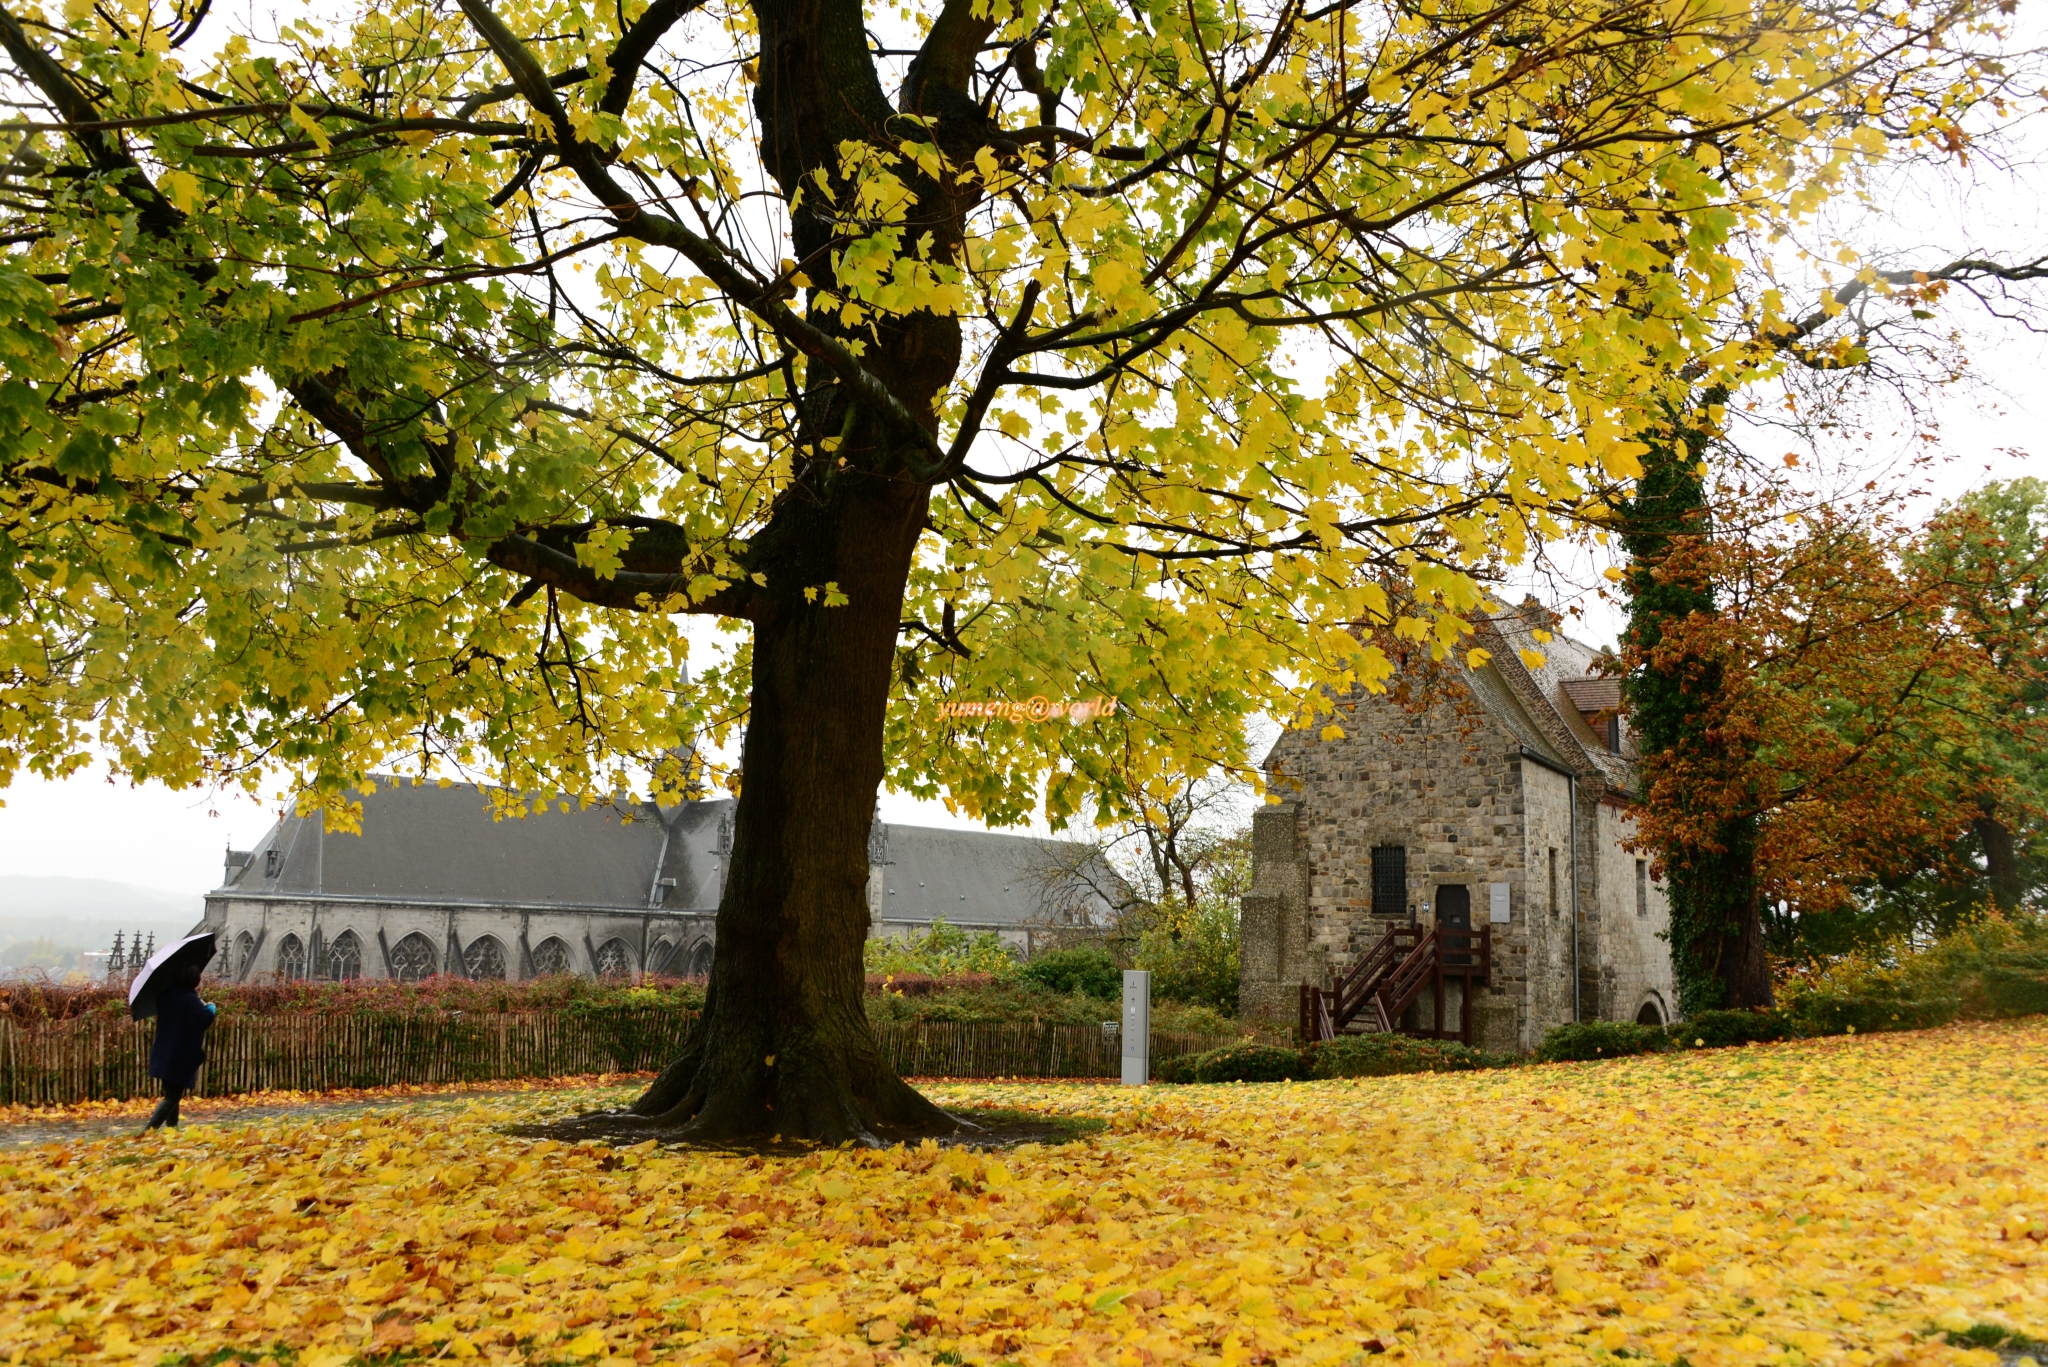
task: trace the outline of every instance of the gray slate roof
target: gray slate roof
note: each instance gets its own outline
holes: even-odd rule
[[[688,801],[664,812],[649,803],[620,802],[493,820],[489,794],[475,785],[419,783],[401,777],[379,776],[374,791],[362,795],[362,833],[329,832],[322,818],[289,816],[270,829],[239,868],[231,866],[213,897],[326,898],[455,906],[525,906],[643,911],[655,906],[656,876],[674,881],[657,902],[664,911],[717,909],[736,800]],[[1042,869],[1073,848],[1068,842],[884,823],[870,847],[884,862],[881,920],[1021,925],[1045,919]]]
[[[884,890],[879,920],[923,922],[942,918],[952,923],[997,923],[1014,925],[1057,919],[1074,899],[1070,881],[1058,872],[1070,864],[1072,844],[1032,837],[888,824],[876,851],[884,861]],[[1108,909],[1100,896],[1087,899],[1096,913]]]

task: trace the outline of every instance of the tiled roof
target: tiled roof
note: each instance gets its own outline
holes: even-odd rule
[[[1561,687],[1574,706],[1583,714],[1590,716],[1605,712],[1618,712],[1621,705],[1620,680],[1612,677],[1590,677],[1563,681]]]

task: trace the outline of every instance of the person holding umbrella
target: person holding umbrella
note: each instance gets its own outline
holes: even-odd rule
[[[180,1099],[195,1083],[198,1070],[205,1058],[204,1039],[218,1008],[201,1000],[196,989],[215,950],[215,933],[208,932],[186,938],[156,953],[130,985],[129,1002],[133,1019],[155,1016],[159,1023],[149,1058],[149,1074],[163,1082],[163,1098],[144,1128],[144,1133],[161,1126],[178,1126]]]

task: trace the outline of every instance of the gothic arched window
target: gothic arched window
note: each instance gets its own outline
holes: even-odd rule
[[[502,944],[493,936],[485,935],[471,942],[464,951],[464,960],[468,976],[473,979],[502,981],[508,977],[506,958]]]
[[[303,979],[306,975],[306,953],[304,945],[295,934],[286,934],[279,943],[276,961],[276,972],[280,979],[291,981]]]
[[[621,978],[631,976],[634,970],[632,951],[622,939],[614,938],[606,941],[597,951],[596,966],[599,977],[606,978]]]
[[[394,975],[400,982],[416,982],[434,976],[438,970],[437,956],[431,942],[422,934],[415,932],[403,937],[391,950],[391,968]]]
[[[360,978],[362,974],[362,952],[361,941],[351,929],[337,936],[329,945],[325,977],[335,981],[346,981]]]
[[[692,951],[689,964],[688,976],[695,978],[709,978],[714,958],[714,949],[712,943],[708,940],[699,943]]]
[[[246,930],[237,935],[232,965],[233,976],[239,981],[247,976],[253,964],[256,946],[254,936]]]
[[[677,945],[671,940],[663,939],[658,941],[650,951],[647,963],[647,973],[654,975],[660,975],[670,972],[677,955]]]
[[[532,960],[535,976],[544,976],[566,974],[572,971],[569,946],[558,937],[549,937],[532,948]]]

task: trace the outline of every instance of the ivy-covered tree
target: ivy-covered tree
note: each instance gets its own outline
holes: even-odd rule
[[[1720,526],[1709,526],[1701,462],[1653,455],[1626,527],[1633,556],[1630,689],[1643,751],[1642,839],[1657,851],[1673,897],[1672,943],[1687,1007],[1744,1001],[1740,977],[1765,946],[1792,959],[1821,959],[1888,931],[1931,932],[1994,905],[2016,911],[2027,897],[2017,850],[2043,813],[2040,754],[2048,737],[2042,706],[2042,567],[2037,485],[1991,486],[1947,507],[1918,529],[1898,516],[1895,496],[1872,495],[1864,507],[1838,500],[1787,513],[1784,491],[1722,484]]]
[[[1769,1006],[1774,1000],[1757,886],[1756,855],[1760,802],[1746,781],[1758,738],[1744,727],[1745,716],[1726,707],[1726,663],[1713,648],[1687,648],[1717,609],[1711,561],[1682,551],[1711,536],[1706,467],[1707,432],[1699,425],[1673,424],[1643,457],[1643,472],[1621,523],[1621,542],[1630,562],[1624,584],[1630,615],[1622,644],[1631,667],[1625,683],[1630,722],[1644,759],[1648,841],[1656,850],[1669,904],[1669,937],[1679,1009],[1685,1015],[1725,1007]],[[1669,769],[1694,757],[1712,757],[1713,766],[1687,765],[1674,777]]]
[[[200,2],[3,0],[0,23],[13,141],[0,168],[0,771],[68,772],[97,752],[131,778],[188,784],[288,774],[305,805],[347,825],[350,788],[390,764],[492,777],[507,811],[643,786],[674,799],[683,737],[744,728],[737,817],[707,1008],[685,1052],[614,1127],[700,1139],[773,1134],[836,1141],[954,1124],[883,1067],[860,1000],[869,822],[884,778],[994,819],[1128,807],[1174,774],[1238,765],[1244,718],[1385,676],[1372,630],[1451,646],[1488,573],[1622,479],[1689,360],[1736,385],[1752,355],[1720,344],[1747,252],[1897,142],[1939,144],[2006,78],[1977,55],[1996,13],[1972,0],[1756,0],[1110,4],[1103,0],[650,0],[360,4],[234,34]],[[685,686],[683,614],[714,617],[745,637]],[[998,719],[937,704],[1041,698]],[[1085,722],[1051,704],[1100,696],[1119,707]],[[1743,326],[1779,326],[1770,299]]]

